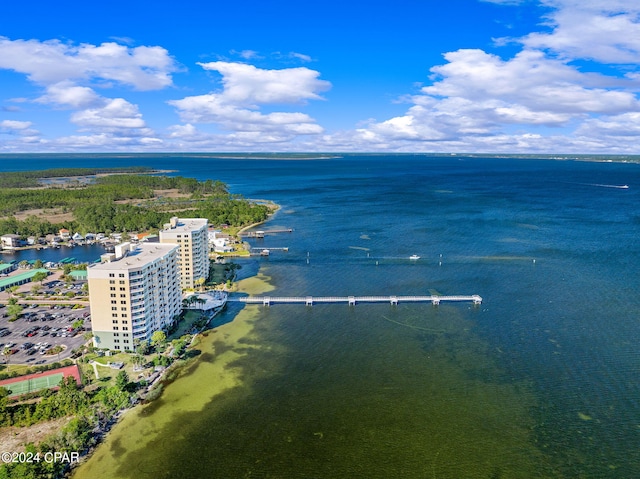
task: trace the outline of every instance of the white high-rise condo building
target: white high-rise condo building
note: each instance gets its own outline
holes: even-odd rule
[[[134,350],[136,341],[150,340],[153,332],[169,327],[182,310],[182,304],[178,258],[179,247],[175,244],[144,243],[137,246],[124,243],[116,246],[115,253],[102,255],[102,263],[89,266],[87,270],[94,347],[115,350]]]
[[[180,270],[182,287],[184,289],[196,287],[200,278],[206,280],[209,276],[208,220],[203,218],[182,218],[172,217],[169,224],[164,224],[164,229],[159,232],[160,243],[168,243],[180,245],[178,262]]]

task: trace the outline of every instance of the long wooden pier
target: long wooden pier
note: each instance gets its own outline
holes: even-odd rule
[[[260,296],[238,297],[230,297],[227,301],[249,304],[261,304],[265,306],[270,306],[271,304],[284,303],[304,304],[310,306],[316,303],[346,303],[351,306],[361,303],[380,303],[384,302],[396,305],[402,302],[430,302],[434,305],[438,305],[442,302],[473,302],[474,306],[482,303],[482,297],[478,295],[471,295],[467,296],[459,295],[451,296],[431,295],[429,296],[352,296],[338,297],[318,296],[282,297]]]

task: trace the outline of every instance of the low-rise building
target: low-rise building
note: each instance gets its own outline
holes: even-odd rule
[[[34,276],[38,273],[44,273],[49,276],[50,271],[44,268],[40,268],[38,269],[34,269],[5,277],[2,279],[0,279],[0,291],[4,291],[6,289],[15,286],[19,286],[31,282]]]
[[[21,246],[22,244],[21,236],[14,234],[5,234],[0,237],[0,241],[1,243],[2,249],[13,249]]]

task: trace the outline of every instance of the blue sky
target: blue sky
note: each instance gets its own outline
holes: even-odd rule
[[[0,26],[0,152],[237,151],[303,151],[564,153],[637,154],[640,131],[640,4],[626,0],[428,0],[294,2],[289,0],[229,1],[83,2],[71,0],[63,2],[10,2],[4,6]]]

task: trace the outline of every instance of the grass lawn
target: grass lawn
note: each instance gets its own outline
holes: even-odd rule
[[[216,263],[212,263],[210,267],[210,274],[206,284],[216,284],[225,283],[227,280],[227,272],[231,265],[226,264]]]
[[[198,320],[201,316],[200,312],[196,310],[187,310],[185,314],[183,319],[179,322],[177,330],[168,337],[168,341],[179,338],[188,333],[194,322]]]

